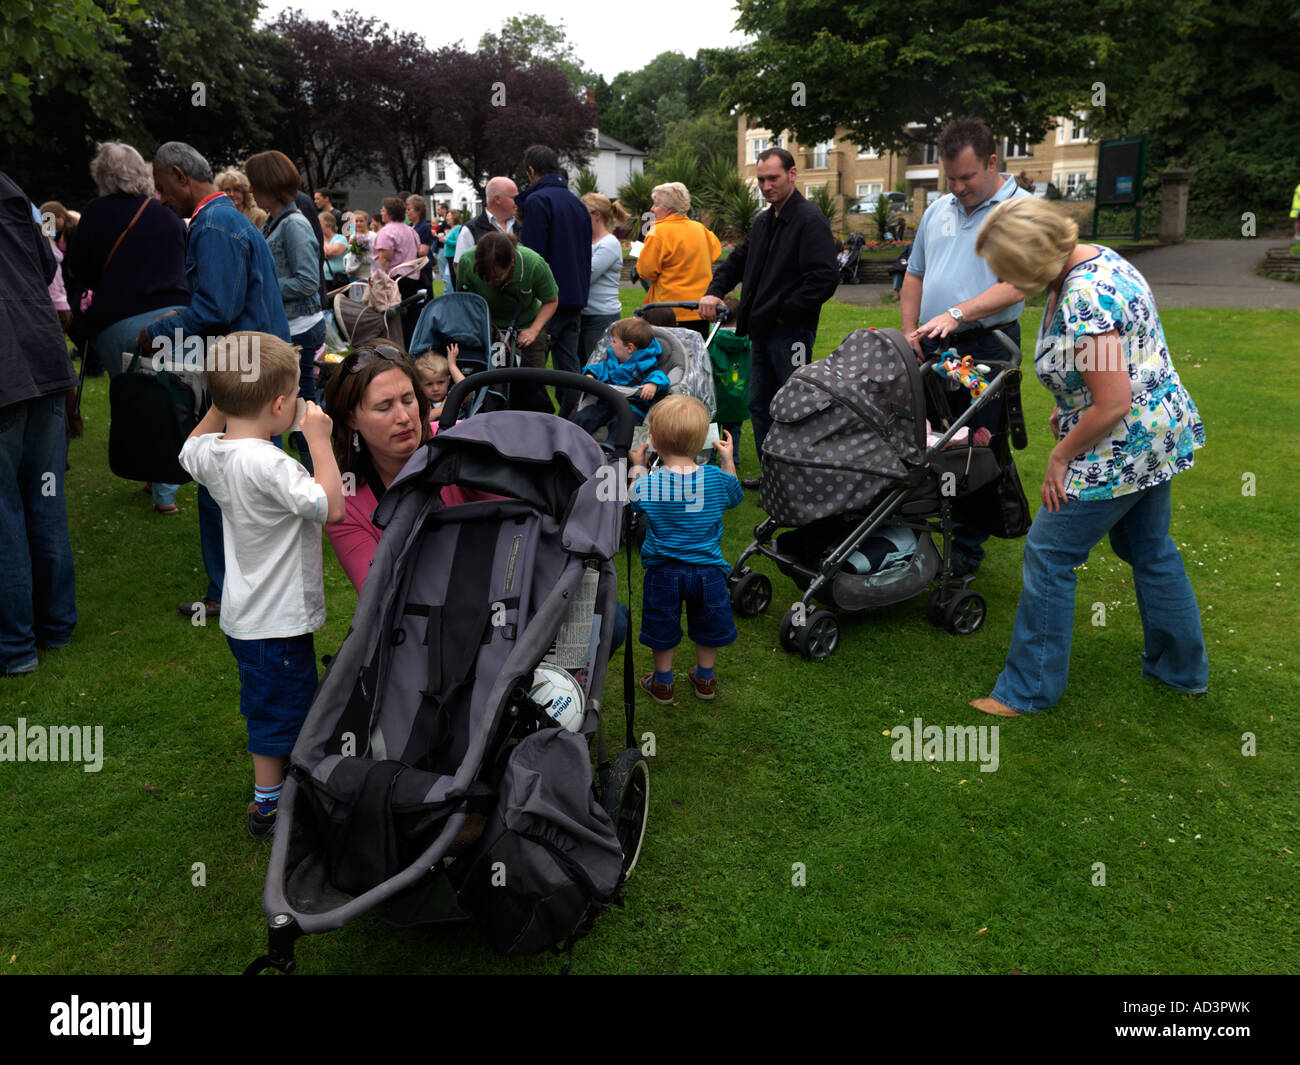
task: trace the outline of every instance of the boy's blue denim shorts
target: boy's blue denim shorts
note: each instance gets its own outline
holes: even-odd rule
[[[692,643],[706,647],[724,647],[736,641],[738,635],[734,624],[726,579],[728,570],[717,566],[667,562],[648,569],[644,575],[641,634],[639,642],[655,651],[676,648],[682,639],[681,608],[685,604],[688,618],[687,632]]]
[[[288,756],[292,750],[313,699],[317,685],[317,674],[313,633],[293,637],[250,640],[226,638],[238,666],[240,685],[240,710],[246,719],[249,740],[248,749],[251,753],[269,756]]]

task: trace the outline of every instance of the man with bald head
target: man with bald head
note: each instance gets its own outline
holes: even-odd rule
[[[510,177],[495,176],[489,179],[485,189],[487,205],[485,210],[461,228],[454,255],[454,261],[459,262],[464,254],[473,247],[484,236],[493,231],[510,234],[515,230],[515,198],[518,194],[518,187]]]

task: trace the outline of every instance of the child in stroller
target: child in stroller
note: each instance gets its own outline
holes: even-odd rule
[[[657,366],[663,350],[651,326],[642,319],[629,318],[617,321],[610,328],[611,343],[602,361],[589,363],[582,372],[608,384],[635,387],[635,392],[628,397],[639,425],[644,420],[650,404],[670,387],[669,377]],[[575,424],[591,433],[608,424],[610,435],[617,436],[619,418],[607,403],[597,400],[576,411],[572,419]]]

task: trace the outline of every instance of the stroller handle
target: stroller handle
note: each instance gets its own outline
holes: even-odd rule
[[[698,310],[699,301],[666,301],[662,302],[645,303],[634,311],[634,316],[641,317],[643,311],[656,308],[681,308],[691,310]],[[729,311],[724,304],[717,309],[717,321],[724,322],[729,315]]]
[[[576,389],[587,392],[612,405],[618,418],[618,433],[614,442],[617,454],[625,454],[629,451],[634,429],[634,415],[630,404],[624,396],[608,385],[588,375],[531,367],[491,369],[474,373],[455,385],[444,400],[443,411],[439,419],[439,433],[448,429],[455,423],[457,413],[469,392],[500,382],[517,382]]]
[[[1002,330],[996,329],[980,331],[992,334],[1006,352],[1008,357],[1003,360],[988,358],[981,358],[975,361],[986,363],[991,366],[1006,369],[1015,369],[1020,366],[1022,359],[1022,353],[1020,349]],[[938,365],[942,353],[937,353],[923,360],[921,368],[925,370]],[[950,342],[960,340],[968,334],[949,334],[944,340]]]

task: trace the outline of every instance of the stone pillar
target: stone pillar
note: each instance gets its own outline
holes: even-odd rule
[[[1161,214],[1159,230],[1160,241],[1168,243],[1185,240],[1190,171],[1183,169],[1171,169],[1161,173]]]

